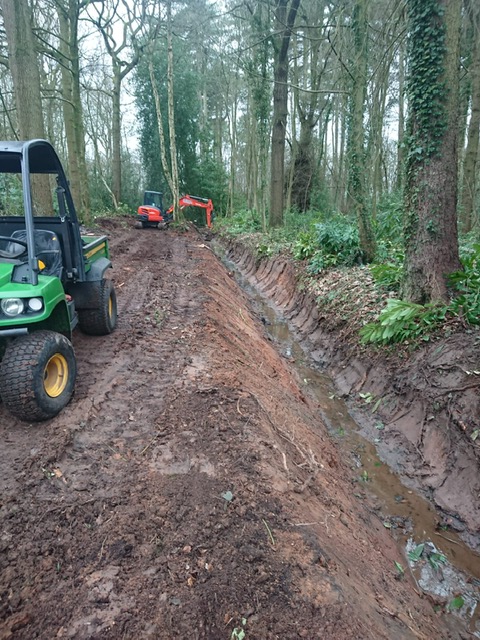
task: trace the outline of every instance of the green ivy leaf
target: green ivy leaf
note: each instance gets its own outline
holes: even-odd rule
[[[423,552],[424,548],[424,543],[420,543],[422,544],[417,545],[414,550],[409,552],[408,555],[409,559],[413,562],[417,562],[420,558]]]
[[[449,604],[448,608],[451,610],[456,609],[454,610],[458,610],[462,608],[464,604],[464,600],[462,596],[458,596],[452,600]]]

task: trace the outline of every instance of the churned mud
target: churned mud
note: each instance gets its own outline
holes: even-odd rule
[[[32,426],[15,420],[0,406],[1,447],[0,452],[0,552],[1,639],[222,639],[394,639],[467,638],[471,635],[422,594],[396,542],[367,499],[359,498],[354,474],[320,420],[317,401],[305,392],[288,359],[280,355],[234,279],[199,233],[134,229],[123,221],[104,226],[110,238],[119,308],[119,326],[113,335],[95,338],[74,334],[79,373],[75,398],[56,419]],[[362,370],[357,379],[344,378],[346,391],[365,377]]]

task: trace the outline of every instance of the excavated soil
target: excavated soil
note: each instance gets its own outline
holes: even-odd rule
[[[0,426],[3,445],[0,451],[1,523],[0,548],[1,639],[205,639],[288,640],[298,638],[349,639],[466,638],[470,635],[420,595],[411,575],[400,576],[394,563],[406,564],[397,545],[367,501],[358,497],[352,471],[326,433],[315,402],[303,392],[290,363],[276,351],[240,288],[198,233],[136,229],[121,222],[105,227],[110,237],[119,307],[119,326],[111,336],[93,338],[75,331],[74,342],[79,368],[75,398],[55,420],[29,425],[14,419],[0,405]]]

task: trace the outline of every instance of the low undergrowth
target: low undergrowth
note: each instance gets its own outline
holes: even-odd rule
[[[386,207],[377,217],[376,226],[378,250],[376,263],[364,265],[364,257],[359,245],[358,233],[355,221],[345,215],[311,213],[307,215],[290,213],[286,218],[284,227],[264,233],[260,231],[261,222],[254,212],[242,212],[232,220],[222,222],[219,232],[230,237],[241,236],[243,242],[260,258],[283,255],[298,262],[305,274],[305,283],[315,295],[320,309],[330,316],[329,322],[349,333],[352,340],[365,344],[370,343],[381,345],[404,343],[411,348],[440,334],[447,335],[455,330],[474,330],[480,326],[480,245],[475,237],[462,239],[460,248],[463,270],[450,276],[451,298],[449,303],[419,305],[399,299],[403,272],[403,252],[401,244],[401,212],[398,203],[390,203],[390,208]]]

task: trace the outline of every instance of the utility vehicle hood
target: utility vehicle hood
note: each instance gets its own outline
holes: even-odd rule
[[[12,273],[15,265],[10,263],[0,262],[0,298],[11,297],[46,297],[50,303],[56,304],[60,300],[65,298],[63,286],[59,278],[53,276],[39,275],[37,285],[33,285],[29,283],[16,283],[12,282]]]
[[[11,282],[12,273],[14,265],[10,263],[3,263],[3,261],[0,265],[0,288],[7,284]]]

